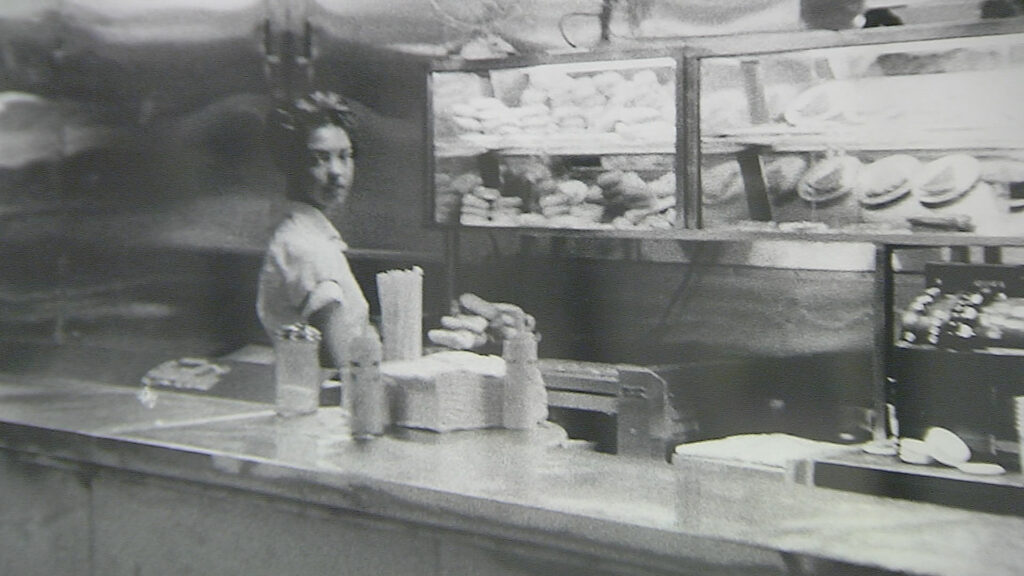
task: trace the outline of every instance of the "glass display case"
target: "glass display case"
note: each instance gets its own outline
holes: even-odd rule
[[[486,63],[449,62],[435,66],[430,76],[433,150],[433,221],[438,224],[484,227],[579,229],[671,229],[681,221],[676,178],[677,105],[680,88],[678,58],[668,53],[653,55],[647,52],[643,58],[625,55],[576,54]]]
[[[699,190],[697,226],[709,230],[747,230],[864,235],[962,233],[970,237],[1018,238],[1024,230],[1024,89],[1024,33],[1018,29],[1006,26],[953,27],[929,31],[849,31],[821,39],[811,36],[784,43],[752,45],[747,53],[742,42],[695,56],[699,86]]]

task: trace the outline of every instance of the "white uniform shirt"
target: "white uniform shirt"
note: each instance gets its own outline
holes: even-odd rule
[[[294,202],[290,213],[278,226],[270,240],[260,273],[257,300],[257,313],[264,328],[271,336],[282,326],[299,322],[307,322],[310,315],[332,302],[341,302],[346,334],[358,335],[368,323],[369,309],[366,299],[351,270],[344,251],[348,248],[337,230],[320,210],[307,204]]]

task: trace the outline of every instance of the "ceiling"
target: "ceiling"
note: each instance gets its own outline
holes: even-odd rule
[[[603,0],[3,0],[0,4],[0,24],[16,23],[18,28],[4,30],[6,34],[36,34],[23,24],[46,24],[55,12],[112,40],[124,42],[202,39],[257,22],[269,14],[273,20],[297,26],[308,20],[353,43],[428,54],[449,51],[480,33],[494,33],[521,49],[554,49],[593,46],[600,38],[598,16]],[[611,41],[762,31],[800,29],[800,0],[612,0]],[[896,6],[910,17],[959,20],[977,18],[977,2],[942,0],[863,0],[866,6]]]

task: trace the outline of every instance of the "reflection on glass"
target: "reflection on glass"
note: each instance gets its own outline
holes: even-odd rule
[[[1024,227],[1024,112],[1024,34],[991,36],[811,50],[761,56],[705,58],[701,64],[702,216],[704,226],[776,230],[906,233],[920,230],[973,232],[988,235],[1018,235]]]
[[[261,0],[237,0],[209,5],[191,0],[168,4],[158,11],[120,2],[57,1],[2,3],[0,12],[0,142],[0,286],[0,370],[43,368],[73,371],[78,378],[99,372],[110,379],[129,378],[135,385],[145,370],[173,357],[214,351],[241,334],[239,318],[252,317],[252,307],[223,283],[213,289],[225,292],[210,298],[214,277],[209,252],[262,248],[279,190],[271,165],[262,156],[262,119],[269,104],[260,39],[267,4]],[[172,340],[181,344],[142,362],[141,370],[132,373],[122,350],[162,348]],[[73,345],[90,346],[87,352],[73,350]]]

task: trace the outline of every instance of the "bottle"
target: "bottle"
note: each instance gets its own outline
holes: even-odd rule
[[[277,414],[287,417],[314,413],[318,410],[321,381],[321,369],[318,355],[322,334],[314,327],[307,324],[298,323],[283,326],[275,333],[273,342],[275,361],[275,405]]]
[[[538,364],[538,341],[536,335],[526,328],[524,314],[519,314],[516,319],[514,334],[504,340],[502,356],[506,364],[506,373],[503,384],[502,423],[504,428],[525,430],[530,429],[547,419],[547,399],[545,385]]]
[[[369,438],[383,434],[388,423],[388,409],[386,392],[380,369],[382,358],[382,345],[379,335],[373,327],[369,327],[362,335],[354,337],[349,343],[348,352],[348,369],[345,374],[346,383],[343,393],[346,398],[350,413],[350,430],[353,437],[360,438]]]

